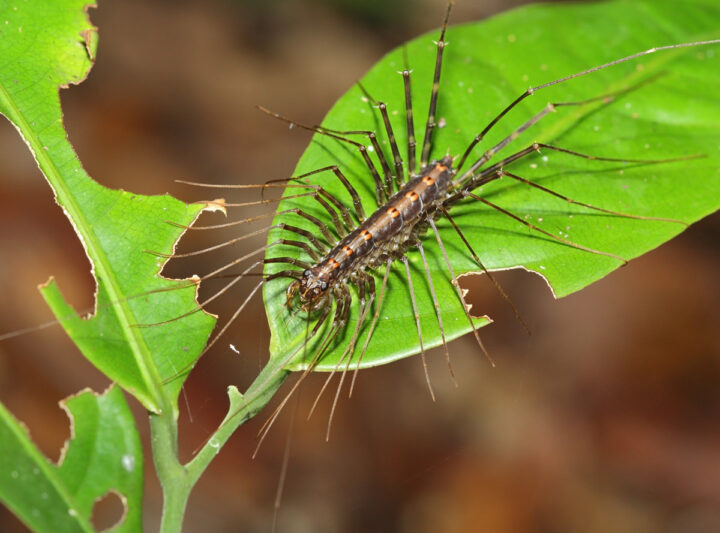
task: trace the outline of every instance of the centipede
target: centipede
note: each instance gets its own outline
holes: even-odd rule
[[[473,316],[464,300],[458,277],[469,272],[484,273],[526,328],[521,316],[492,273],[514,266],[503,249],[500,262],[483,248],[484,236],[495,231],[528,237],[572,257],[593,257],[599,276],[626,264],[632,257],[613,245],[610,226],[600,246],[583,244],[582,237],[571,236],[570,224],[548,224],[547,220],[501,203],[499,184],[525,195],[540,196],[565,207],[562,216],[571,218],[567,205],[587,216],[653,225],[679,234],[688,224],[681,220],[595,204],[549,186],[527,173],[552,161],[574,173],[603,171],[609,165],[621,175],[634,169],[664,169],[703,157],[701,153],[664,152],[658,157],[640,157],[634,153],[609,155],[586,141],[587,149],[558,142],[532,139],[538,125],[548,123],[557,138],[572,138],[578,122],[619,109],[625,111],[645,88],[662,81],[662,74],[644,74],[640,60],[718,43],[712,40],[658,46],[569,73],[512,95],[502,107],[489,113],[484,126],[456,126],[465,108],[483,104],[472,96],[473,84],[445,68],[446,50],[452,51],[452,41],[463,39],[462,29],[448,28],[452,4],[447,5],[440,31],[423,44],[394,51],[395,87],[385,96],[370,89],[385,72],[372,72],[348,93],[366,120],[351,124],[339,113],[330,115],[319,125],[305,124],[259,105],[259,110],[294,129],[313,133],[311,145],[294,176],[257,185],[264,195],[271,188],[286,187],[275,213],[229,223],[238,226],[273,216],[266,244],[206,276],[213,277],[243,262],[251,262],[236,279],[248,276],[262,265],[263,273],[211,344],[229,329],[251,299],[262,290],[272,331],[271,353],[280,353],[286,368],[302,372],[323,371],[329,374],[315,404],[335,374],[339,374],[333,410],[349,371],[353,369],[349,392],[353,389],[358,370],[404,356],[420,354],[430,395],[434,397],[424,352],[441,345],[452,375],[448,342],[459,336],[471,332],[480,352],[493,361],[477,330],[490,319]],[[626,67],[618,83],[605,84],[600,78],[578,99],[568,88],[575,80]],[[443,86],[468,84],[467,103],[443,100]],[[414,68],[412,59],[421,52],[434,59]],[[492,222],[479,228],[466,221],[479,215]],[[227,205],[237,207],[274,202],[264,199]],[[544,276],[546,267],[539,259],[531,269]],[[231,245],[256,233],[252,231],[222,244]]]

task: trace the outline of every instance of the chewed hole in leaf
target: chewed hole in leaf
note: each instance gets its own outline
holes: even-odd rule
[[[123,498],[113,491],[110,491],[96,501],[92,510],[91,521],[94,527],[98,531],[104,531],[109,530],[117,526],[123,521],[126,511],[126,504]]]

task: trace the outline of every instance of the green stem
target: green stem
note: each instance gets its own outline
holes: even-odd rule
[[[272,360],[257,376],[244,395],[240,394],[234,386],[229,388],[230,405],[226,417],[197,455],[187,465],[182,465],[178,460],[177,425],[177,418],[171,409],[163,409],[160,414],[150,414],[153,456],[157,474],[161,484],[164,496],[160,533],[180,533],[188,498],[196,482],[210,463],[237,428],[255,415],[267,404],[290,373]]]
[[[163,533],[179,533],[182,528],[182,524],[187,501],[193,485],[188,483],[185,468],[179,463],[177,451],[177,419],[170,410],[164,410],[159,414],[150,414],[151,440],[155,467],[163,492],[163,507],[160,530]]]

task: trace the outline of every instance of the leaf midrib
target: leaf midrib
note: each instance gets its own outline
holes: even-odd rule
[[[8,113],[8,117],[17,128],[29,146],[39,166],[54,190],[60,205],[67,213],[70,221],[85,247],[92,266],[104,283],[103,289],[109,294],[110,301],[118,303],[112,307],[131,350],[137,357],[138,366],[145,382],[151,384],[150,390],[155,394],[149,397],[141,391],[132,391],[136,395],[140,395],[146,398],[146,407],[158,413],[165,409],[171,409],[172,403],[163,392],[160,379],[148,348],[138,329],[132,326],[138,322],[123,297],[123,292],[100,244],[92,231],[83,211],[77,204],[73,195],[66,185],[61,173],[50,156],[43,148],[42,144],[14,102],[13,98],[4,85],[0,82],[0,101]],[[100,283],[96,282],[97,291],[101,290]]]
[[[52,465],[46,457],[41,454],[28,437],[27,432],[5,408],[0,402],[0,417],[5,420],[6,425],[15,436],[20,444],[27,454],[44,474],[46,478],[65,502],[68,509],[74,509],[73,500],[72,496],[68,491],[66,486],[62,481],[59,475],[59,471]],[[95,531],[91,524],[78,512],[73,516],[84,531],[93,532]]]

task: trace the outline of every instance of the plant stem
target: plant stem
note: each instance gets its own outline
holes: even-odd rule
[[[279,363],[270,361],[258,375],[244,395],[240,394],[234,386],[228,389],[230,404],[227,415],[215,432],[195,457],[185,465],[180,464],[178,457],[177,426],[177,414],[171,409],[163,409],[160,414],[150,414],[150,421],[153,456],[157,474],[163,490],[163,506],[160,533],[180,533],[188,498],[196,482],[210,463],[237,428],[258,413],[270,400],[289,374]]]

